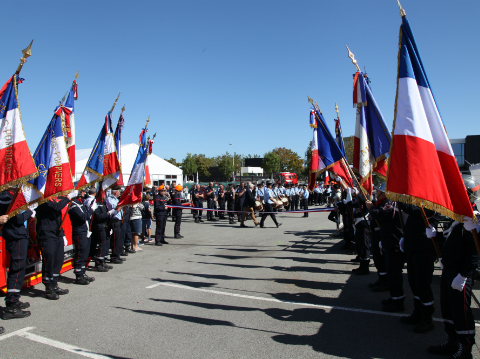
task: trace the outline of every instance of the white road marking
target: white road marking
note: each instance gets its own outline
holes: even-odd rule
[[[85,349],[58,341],[43,337],[32,333],[25,332],[21,334],[17,334],[18,336],[40,343],[54,347],[60,349],[73,353],[89,358],[96,359],[108,359],[112,357],[97,354]]]
[[[392,313],[377,311],[352,308],[335,306],[323,305],[309,303],[289,301],[281,300],[273,298],[259,297],[219,291],[199,288],[182,285],[166,282],[162,282],[146,287],[146,289],[151,289],[160,286],[165,286],[196,291],[215,294],[249,299],[295,305],[299,306],[310,307],[332,310],[339,310],[362,313],[373,314],[388,316],[400,317],[406,315],[402,313]],[[443,318],[433,318],[433,320],[439,322],[443,322]],[[474,325],[480,327],[479,322]]]
[[[0,341],[8,338],[14,336],[22,334],[30,330],[35,329],[35,327],[28,327],[21,329],[14,332],[2,335],[0,335]]]

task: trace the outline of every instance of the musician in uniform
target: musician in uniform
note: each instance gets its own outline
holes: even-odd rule
[[[175,222],[174,231],[174,237],[175,239],[179,239],[184,238],[180,233],[181,222],[182,218],[182,209],[180,208],[173,208],[172,215]],[[177,185],[175,188],[175,192],[172,196],[172,204],[175,206],[182,206],[183,187],[181,185]]]
[[[308,210],[308,202],[310,194],[305,183],[303,186],[303,189],[301,193],[301,196],[303,204],[303,208],[305,211]],[[305,212],[303,217],[308,217],[308,212]]]
[[[214,211],[215,197],[215,193],[213,185],[213,182],[209,182],[209,186],[207,186],[206,190],[207,208],[212,210],[208,211],[207,212],[207,221],[217,221],[214,217]]]
[[[273,193],[271,189],[272,188],[272,184],[273,183],[269,182],[267,184],[267,188],[265,188],[264,197],[265,203],[264,212],[262,216],[260,224],[260,228],[265,228],[264,225],[265,220],[267,216],[270,216],[274,222],[277,228],[282,225],[282,223],[278,223],[276,219],[276,217],[273,211],[272,204],[273,206]]]
[[[292,210],[298,211],[299,202],[299,198],[300,190],[298,186],[298,183],[295,183],[293,190],[292,200],[292,204],[293,204]]]
[[[246,190],[244,182],[241,182],[240,186],[237,188],[235,197],[237,213],[238,221],[240,221],[243,214],[244,208],[245,194]]]
[[[204,192],[200,189],[200,185],[196,183],[194,191],[193,190],[192,195],[193,203],[195,208],[203,208]],[[202,217],[202,210],[195,210],[194,213],[195,223],[198,223],[203,222]]]

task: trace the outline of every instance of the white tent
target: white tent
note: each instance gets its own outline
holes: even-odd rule
[[[183,171],[179,168],[171,164],[153,153],[147,157],[147,158],[152,184],[156,182],[162,182],[167,183],[174,180],[179,184],[183,185]],[[133,143],[120,146],[121,148],[122,172],[125,185],[127,184],[138,150],[138,145]],[[79,181],[81,177],[92,149],[81,149],[75,151],[76,157],[76,166],[75,181]],[[153,147],[155,150],[155,143]]]

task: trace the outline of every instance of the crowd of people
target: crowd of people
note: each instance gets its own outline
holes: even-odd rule
[[[68,245],[62,227],[63,219],[62,210],[67,207],[72,227],[73,263],[76,284],[87,285],[96,279],[85,274],[89,258],[98,272],[107,272],[113,268],[112,264],[123,264],[127,256],[142,249],[140,244],[153,240],[158,247],[167,244],[165,233],[168,217],[174,222],[174,239],[181,239],[182,213],[190,211],[195,223],[202,223],[205,210],[207,221],[228,220],[230,224],[240,223],[240,227],[246,227],[245,220],[252,220],[255,225],[265,229],[265,220],[270,216],[277,228],[281,225],[275,215],[283,211],[297,211],[308,217],[308,206],[325,205],[335,208],[327,217],[337,224],[338,232],[343,234],[344,242],[342,249],[355,256],[351,261],[360,265],[351,272],[355,275],[369,275],[372,259],[379,278],[368,286],[374,292],[388,292],[390,296],[380,302],[384,312],[404,312],[405,295],[402,272],[406,262],[408,283],[413,294],[414,312],[400,318],[401,322],[413,326],[413,332],[424,333],[433,330],[434,296],[431,288],[435,262],[439,261],[442,271],[440,303],[447,339],[443,344],[428,348],[431,353],[450,355],[454,358],[471,358],[471,350],[475,340],[475,324],[471,308],[471,301],[474,271],[480,263],[473,236],[480,228],[471,218],[465,218],[463,223],[455,222],[434,212],[411,204],[391,201],[385,196],[385,183],[375,188],[375,194],[372,199],[358,188],[348,188],[342,183],[317,183],[313,191],[307,190],[307,185],[268,183],[240,183],[236,188],[232,183],[226,187],[211,182],[206,186],[194,185],[190,191],[175,183],[145,189],[140,203],[117,209],[121,188],[115,187],[99,200],[95,187],[50,200],[33,209],[22,212],[9,219],[6,214],[17,188],[12,188],[0,194],[0,224],[10,258],[4,319],[22,318],[30,316],[29,303],[20,302],[20,293],[24,280],[29,237],[25,225],[26,221],[36,217],[36,240],[42,254],[42,281],[45,286],[45,298],[55,301],[70,291],[58,287],[58,280],[64,260],[64,246]],[[464,182],[476,214],[475,202],[480,187],[473,177],[465,175]],[[157,223],[155,233],[151,239],[152,219]]]

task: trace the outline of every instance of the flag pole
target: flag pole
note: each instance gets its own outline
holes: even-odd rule
[[[77,79],[78,79],[79,75],[79,71],[77,71],[77,73],[75,75],[74,80],[72,84],[60,102],[62,106],[64,102],[65,101],[67,96],[70,91],[71,88]]]
[[[22,56],[20,59],[20,63],[18,67],[17,66],[16,74],[19,75],[22,69],[24,64],[27,62],[27,58],[31,56],[31,48],[33,41],[33,39],[28,46],[28,47],[23,50],[22,51]]]

